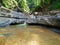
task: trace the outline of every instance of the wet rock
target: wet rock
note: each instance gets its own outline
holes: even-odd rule
[[[6,7],[1,7],[0,10],[0,16],[9,17],[18,18],[22,19],[20,18],[27,18],[29,17],[24,14],[20,12],[13,11],[5,8]]]
[[[0,27],[2,27],[7,26],[15,21],[16,21],[16,20],[12,18],[8,18],[0,17]]]
[[[4,26],[16,23],[24,23],[25,22],[29,24],[29,23],[32,24],[32,23],[36,24],[36,23],[40,24],[49,25],[56,26],[60,27],[60,14],[52,15],[54,16],[48,15],[41,15],[43,16],[39,15],[36,16],[32,15],[26,15],[20,12],[12,11],[8,9],[2,7],[1,9],[0,7],[0,19],[1,17],[0,22],[0,26]],[[6,22],[7,22],[7,23],[6,24]]]
[[[37,18],[33,20],[34,19],[30,20],[32,19],[28,20],[29,25],[30,24],[32,23],[39,24],[48,25],[60,27],[60,15],[50,16],[51,15],[46,15],[44,16],[37,16]],[[29,21],[30,21],[30,22],[29,23]]]
[[[1,7],[0,10],[0,17],[8,21],[9,18],[10,21],[8,22],[12,22],[10,23],[6,22],[10,25],[11,24],[16,24],[20,23],[18,24],[22,23],[26,22],[26,21],[28,17],[29,16],[24,15],[23,13],[10,10],[3,7]],[[7,21],[4,21],[3,23],[6,24],[5,22]],[[1,24],[2,25],[4,24],[1,23]],[[1,20],[1,19],[0,18],[0,20]],[[3,21],[3,20],[2,19],[2,21]],[[14,20],[16,21],[13,21]]]
[[[51,15],[55,15],[60,13],[60,10],[53,10],[49,12]]]

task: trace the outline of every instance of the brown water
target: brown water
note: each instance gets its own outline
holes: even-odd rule
[[[51,30],[44,27],[38,26],[8,26],[10,27],[0,28],[0,45],[60,45],[60,34],[58,34],[54,32],[50,31]]]

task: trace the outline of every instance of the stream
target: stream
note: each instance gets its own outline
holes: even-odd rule
[[[14,25],[5,27],[0,27],[0,44],[3,45],[59,45],[60,43],[60,30],[54,28],[50,28],[42,26],[38,26],[34,25],[33,26],[29,25],[31,26],[27,25],[19,24],[21,25],[16,25],[12,26]],[[58,30],[58,31],[57,32],[57,30]]]

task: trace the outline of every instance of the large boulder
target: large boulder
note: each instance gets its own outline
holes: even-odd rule
[[[33,24],[31,23],[38,24],[48,25],[60,27],[60,13],[56,13],[58,14],[52,16],[50,15],[41,15],[43,16],[39,15],[36,16],[32,15],[26,15],[20,12],[13,11],[5,8],[3,7],[1,7],[0,10],[0,26],[5,26],[11,24],[20,23],[24,23],[25,22],[29,24]],[[6,24],[6,22],[7,22],[7,23]]]
[[[32,19],[34,18],[30,19],[29,19],[27,23],[30,24],[39,24],[48,25],[56,27],[60,27],[60,15],[51,16],[49,15],[45,15],[43,16],[37,16],[37,18]]]
[[[23,13],[10,10],[3,7],[1,7],[0,10],[0,26],[6,26],[12,24],[22,23],[26,22],[26,21],[28,17],[29,16],[27,16],[24,14]],[[7,22],[7,23],[6,24],[6,22]]]

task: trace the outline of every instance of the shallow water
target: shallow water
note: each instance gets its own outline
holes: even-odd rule
[[[1,26],[0,31],[0,45],[60,45],[60,34],[56,33],[52,31],[51,30],[51,29],[45,27],[39,26],[25,26],[27,25],[23,26],[16,25],[14,26],[10,26],[2,28]]]

